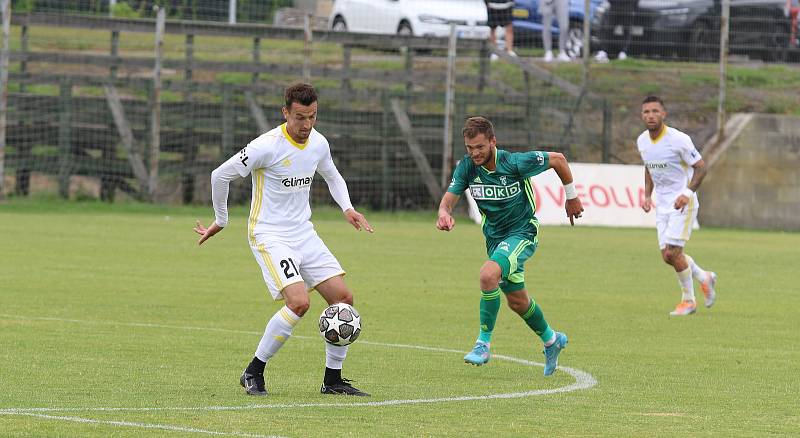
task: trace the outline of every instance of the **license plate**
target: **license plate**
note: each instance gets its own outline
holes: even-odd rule
[[[512,13],[514,18],[525,19],[529,18],[529,11],[526,9],[513,9]]]
[[[634,36],[641,36],[644,34],[644,30],[642,26],[632,26],[631,29],[631,35]]]

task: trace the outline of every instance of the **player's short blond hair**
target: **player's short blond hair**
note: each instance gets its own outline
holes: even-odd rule
[[[470,139],[482,134],[489,140],[493,139],[495,137],[493,125],[488,119],[482,116],[476,116],[474,117],[470,117],[466,119],[462,132],[463,136]]]

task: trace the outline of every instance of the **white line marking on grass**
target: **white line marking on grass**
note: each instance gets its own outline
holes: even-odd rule
[[[0,411],[0,415],[22,415],[45,419],[67,421],[81,423],[99,424],[126,427],[166,430],[167,431],[197,433],[212,435],[249,437],[256,438],[279,438],[275,436],[260,435],[236,432],[222,432],[193,428],[169,425],[107,420],[100,420],[78,417],[55,416],[35,413],[23,412],[4,412]]]
[[[225,411],[319,407],[372,407],[453,402],[495,399],[508,399],[562,393],[591,388],[597,384],[597,380],[587,372],[559,365],[558,369],[572,376],[576,380],[573,384],[558,388],[533,390],[521,392],[494,394],[475,396],[465,396],[417,399],[402,399],[368,402],[301,403],[293,404],[260,404],[236,406],[167,407],[140,407],[136,408],[116,407],[27,408],[12,408],[0,409],[0,414],[29,413],[33,412],[104,411],[148,412],[153,411]],[[107,321],[97,321],[43,317],[27,317],[15,315],[0,314],[1,317],[25,320],[43,320],[50,321],[144,327],[214,331],[247,334],[261,334],[261,332],[233,330],[209,327],[178,326],[143,323],[131,323]],[[401,344],[382,343],[360,340],[360,344],[394,348],[403,348],[446,353],[464,353],[460,350]],[[493,358],[530,366],[545,366],[542,363],[496,354]],[[298,338],[313,339],[307,336],[292,336]]]

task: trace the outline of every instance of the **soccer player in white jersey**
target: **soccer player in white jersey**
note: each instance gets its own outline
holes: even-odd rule
[[[706,307],[711,307],[716,299],[715,285],[717,276],[714,272],[702,270],[683,249],[689,239],[699,206],[696,192],[707,172],[704,161],[687,134],[663,124],[667,114],[662,100],[655,96],[647,96],[641,105],[641,117],[647,129],[636,140],[644,165],[645,198],[642,207],[646,213],[655,207],[658,241],[663,260],[675,269],[682,292],[682,300],[669,315],[678,316],[693,314],[696,310],[693,278],[699,282],[704,294]],[[652,198],[655,189],[656,198]]]
[[[212,199],[216,218],[207,229],[198,221],[194,231],[201,235],[199,245],[222,230],[228,223],[227,200],[230,181],[252,175],[252,196],[248,227],[248,239],[269,291],[275,300],[284,300],[285,304],[269,321],[251,362],[241,376],[240,382],[248,394],[263,396],[267,394],[263,375],[266,364],[291,336],[294,327],[309,309],[309,291],[315,288],[329,304],[344,302],[352,305],[354,296],[343,280],[344,271],[315,231],[310,219],[309,191],[315,173],[319,173],[326,181],[332,196],[344,213],[345,219],[358,230],[364,229],[371,233],[373,229],[362,214],[352,208],[346,184],[333,162],[328,142],[324,136],[314,129],[318,110],[317,94],[310,84],[296,84],[286,89],[283,114],[287,122],[258,137],[211,173]],[[326,367],[321,392],[325,394],[370,395],[354,387],[341,377],[341,369],[349,347],[326,344]]]

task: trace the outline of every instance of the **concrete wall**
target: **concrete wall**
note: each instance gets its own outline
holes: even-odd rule
[[[796,117],[756,114],[742,132],[719,156],[700,188],[699,193],[700,204],[699,221],[702,226],[727,226],[747,228],[800,231],[800,118]]]

